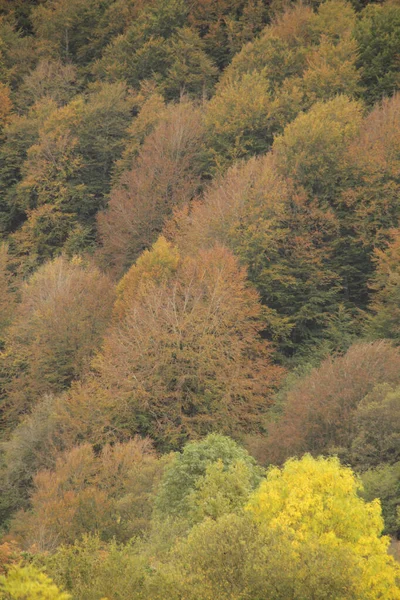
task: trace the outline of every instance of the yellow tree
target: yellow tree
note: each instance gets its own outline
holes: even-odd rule
[[[27,566],[14,566],[10,568],[7,574],[0,576],[0,597],[5,600],[24,600],[29,598],[29,600],[70,600],[71,596],[67,593],[61,592],[48,576],[41,572],[31,565]]]
[[[397,584],[400,573],[399,567],[388,553],[389,538],[381,536],[383,522],[379,501],[366,503],[357,495],[362,486],[349,468],[342,467],[337,458],[321,458],[315,459],[308,455],[299,460],[288,460],[282,469],[271,468],[267,477],[249,503],[248,509],[261,529],[295,536],[292,543],[295,551],[305,547],[310,555],[321,549],[347,556],[348,566],[357,577],[351,581],[351,597],[369,600],[383,598],[391,600],[400,598],[400,591]],[[305,583],[308,574],[305,568],[303,578]],[[296,561],[296,552],[291,556]],[[340,598],[350,597],[340,594]]]
[[[399,566],[387,552],[389,539],[381,536],[383,525],[379,502],[366,503],[359,496],[360,485],[350,469],[342,467],[337,459],[314,459],[306,455],[301,461],[289,460],[282,470],[272,468],[243,511],[239,512],[233,507],[231,514],[224,514],[215,520],[208,518],[194,527],[186,538],[179,540],[168,558],[162,557],[153,565],[155,573],[148,583],[152,599],[192,600],[217,598],[221,600],[252,600],[256,598],[325,600],[330,597],[339,600],[398,600],[400,596],[398,585]]]

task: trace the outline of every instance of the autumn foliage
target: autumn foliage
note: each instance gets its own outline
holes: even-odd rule
[[[99,0],[0,0],[0,598],[6,600],[399,600],[400,571],[394,558],[400,535],[400,76],[400,5],[396,0]]]

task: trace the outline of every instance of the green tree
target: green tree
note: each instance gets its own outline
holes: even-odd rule
[[[211,506],[213,501],[211,491],[207,489],[207,485],[212,482],[212,490],[218,493],[229,503],[229,498],[220,487],[222,481],[229,490],[233,489],[235,473],[240,480],[240,475],[244,474],[242,481],[245,488],[254,489],[260,480],[261,470],[256,465],[254,460],[247,451],[230,438],[219,434],[209,434],[204,440],[185,444],[182,452],[176,455],[164,473],[155,503],[156,513],[162,520],[168,517],[188,517],[193,509],[193,504],[202,515],[207,514],[207,505]],[[216,505],[219,498],[215,498]],[[218,517],[219,508],[216,507]],[[240,490],[237,496],[241,495]]]
[[[144,597],[144,582],[150,570],[146,554],[140,552],[140,548],[136,548],[134,542],[122,545],[114,541],[106,543],[95,535],[86,535],[71,545],[60,546],[54,554],[37,557],[36,561],[51,577],[57,584],[80,600],[95,600],[109,598],[114,598],[120,600],[139,600]]]
[[[25,109],[45,97],[51,98],[59,106],[67,104],[77,92],[79,88],[79,81],[76,68],[71,64],[64,64],[59,60],[42,59],[38,63],[35,69],[25,76],[23,81],[19,87],[17,97],[17,101],[19,106]]]
[[[400,7],[394,2],[386,2],[382,4],[371,4],[363,10],[360,21],[355,29],[355,36],[358,43],[359,50],[358,65],[360,69],[364,88],[363,96],[369,104],[381,100],[383,96],[390,96],[400,87],[399,64],[400,56],[399,52],[400,36]]]
[[[203,201],[192,206],[190,211],[180,211],[167,227],[166,231],[182,251],[190,254],[196,252],[198,248],[211,248],[216,241],[229,247],[247,268],[248,276],[258,291],[265,307],[265,327],[267,336],[278,345],[279,355],[281,359],[299,349],[300,344],[312,345],[322,337],[329,326],[330,318],[337,313],[340,289],[338,278],[329,264],[332,254],[332,247],[338,231],[338,223],[331,210],[321,208],[300,189],[295,188],[277,172],[274,155],[231,167],[223,178],[217,179],[206,192]]]
[[[243,460],[237,460],[226,467],[220,458],[217,462],[210,463],[207,467],[205,475],[197,479],[195,488],[189,495],[188,502],[191,506],[189,518],[192,523],[200,522],[207,518],[217,519],[224,515],[239,512],[243,509],[258,480],[256,476],[256,470],[253,465],[248,464]]]
[[[158,0],[154,2],[143,4],[135,19],[131,22],[122,35],[116,37],[105,50],[100,60],[94,64],[93,71],[100,77],[111,81],[122,80],[132,87],[137,88],[141,81],[151,78],[157,81],[161,81],[166,78],[168,70],[171,66],[171,61],[169,55],[170,46],[169,41],[179,29],[186,25],[188,6],[183,0]]]
[[[71,61],[83,68],[100,55],[102,45],[107,43],[107,36],[98,32],[102,26],[108,27],[103,21],[106,11],[112,4],[112,0],[50,0],[49,2],[41,3],[31,11],[31,20],[36,39],[41,53],[48,57],[59,59],[66,63]]]
[[[382,506],[382,513],[385,525],[385,533],[399,538],[400,530],[400,462],[392,464],[382,464],[374,468],[369,469],[363,473],[361,477],[364,488],[362,494],[363,498],[370,502],[378,498]]]
[[[354,418],[354,430],[350,453],[350,460],[355,467],[362,470],[376,466],[382,463],[390,464],[400,460],[400,411],[399,398],[400,390],[387,384],[382,384],[373,389],[358,405]]]
[[[356,137],[362,121],[362,107],[360,103],[351,100],[344,96],[339,96],[327,102],[318,102],[307,112],[298,116],[293,122],[286,127],[283,134],[275,139],[273,150],[277,160],[278,171],[286,178],[290,177],[298,184],[304,187],[312,196],[316,196],[321,202],[328,201],[333,204],[346,174],[345,151],[350,141]]]
[[[268,84],[264,76],[256,72],[246,74],[238,81],[226,81],[208,105],[205,118],[209,143],[213,152],[214,163],[217,169],[223,168],[234,160],[251,155],[264,153],[270,146],[272,142],[272,133],[269,129],[271,104],[268,88]]]
[[[186,539],[179,541],[168,558],[158,562],[156,572],[148,582],[152,598],[192,599],[217,597],[226,600],[250,600],[254,598],[272,598],[279,600],[313,598],[320,600],[331,598],[360,600],[386,598],[394,600],[399,598],[397,580],[399,573],[398,565],[387,552],[389,539],[381,536],[383,524],[378,501],[367,503],[358,496],[360,485],[351,470],[341,466],[337,459],[313,459],[306,455],[301,461],[292,460],[287,462],[282,470],[272,468],[251,499],[245,515],[229,514],[215,520],[207,519],[192,529]]]
[[[204,42],[191,28],[181,28],[171,39],[168,51],[168,58],[170,65],[167,72],[165,80],[161,86],[165,96],[168,99],[175,99],[180,97],[184,94],[190,97],[208,97],[211,93],[218,76],[218,70],[204,50]]]
[[[398,262],[400,254],[400,236],[397,229],[395,231],[392,240],[385,250],[375,250],[376,267],[376,271],[370,283],[371,290],[374,292],[372,298],[370,306],[371,313],[366,326],[368,335],[376,339],[385,338],[392,339],[397,344],[400,339],[399,321],[400,299],[400,275]]]

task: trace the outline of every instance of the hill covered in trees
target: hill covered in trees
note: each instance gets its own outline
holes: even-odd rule
[[[400,2],[320,0],[0,0],[0,599],[21,600],[400,600],[400,123]]]

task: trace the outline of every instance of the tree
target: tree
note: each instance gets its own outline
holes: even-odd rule
[[[250,73],[255,71],[264,75],[271,92],[275,93],[282,85],[287,78],[301,75],[306,65],[307,47],[311,39],[311,25],[315,17],[311,7],[303,4],[297,4],[290,6],[275,18],[263,31],[261,35],[252,42],[247,44],[234,56],[231,64],[227,67],[221,80],[222,85],[225,79],[232,80],[240,79],[246,73]]]
[[[338,275],[342,289],[342,300],[349,306],[354,305],[365,308],[368,297],[367,283],[371,270],[370,250],[364,246],[358,235],[354,233],[354,212],[358,209],[345,202],[346,195],[354,180],[354,168],[347,152],[351,144],[357,140],[359,131],[362,125],[362,107],[359,102],[351,100],[344,96],[338,96],[332,100],[315,103],[309,111],[301,114],[285,128],[284,133],[275,139],[273,150],[276,158],[278,171],[285,179],[289,177],[298,185],[302,185],[312,197],[316,197],[317,204],[322,208],[329,206],[333,209],[338,225],[338,234],[331,247],[331,254],[328,260],[329,267]]]
[[[149,3],[143,3],[137,7],[136,16],[122,34],[115,37],[104,51],[100,60],[94,65],[93,70],[98,77],[111,81],[125,81],[130,87],[138,88],[141,82],[149,78],[161,83],[167,76],[168,70],[171,66],[170,49],[170,39],[187,24],[188,5],[182,0],[156,0]]]
[[[1,597],[5,600],[24,600],[28,598],[31,600],[71,600],[71,595],[60,591],[51,579],[31,565],[27,566],[15,566],[10,569],[6,576],[0,575],[0,589]]]
[[[303,92],[303,108],[311,107],[314,102],[333,99],[336,95],[343,94],[350,98],[356,98],[361,88],[360,83],[360,74],[356,67],[357,53],[357,42],[352,38],[347,36],[335,44],[328,36],[323,35],[319,45],[308,53],[307,66],[300,81],[293,79],[292,86],[298,86]],[[338,9],[342,8],[338,2]]]
[[[64,64],[59,60],[42,59],[38,63],[35,69],[25,76],[23,81],[18,91],[18,104],[25,108],[39,101],[44,97],[49,97],[59,106],[67,104],[77,92],[79,84],[76,68],[71,64]]]
[[[166,280],[148,285],[145,294],[141,294],[131,303],[124,319],[111,328],[106,337],[103,352],[96,358],[95,367],[99,374],[100,385],[107,390],[114,407],[114,417],[121,432],[130,435],[138,433],[152,437],[160,449],[177,449],[189,439],[198,437],[215,430],[227,433],[257,430],[270,401],[270,394],[280,377],[281,369],[271,364],[269,347],[259,336],[261,309],[256,292],[248,286],[245,273],[230,252],[219,245],[210,250],[201,252],[195,257],[182,260],[175,274]]]
[[[184,100],[177,105],[171,105],[166,115],[144,141],[137,159],[129,170],[123,173],[119,182],[112,190],[108,207],[98,218],[98,225],[101,244],[101,256],[106,265],[114,269],[117,274],[122,274],[140,255],[142,251],[150,247],[156,240],[162,229],[165,220],[171,213],[174,207],[183,205],[193,197],[199,189],[202,160],[203,127],[201,111],[188,101]]]
[[[60,399],[50,396],[45,396],[12,432],[8,440],[2,444],[2,467],[0,483],[1,487],[1,519],[3,523],[9,519],[12,513],[21,508],[26,509],[29,505],[29,496],[31,492],[33,478],[36,473],[45,469],[51,469],[55,467],[57,457],[69,447],[69,440],[60,418]]]
[[[350,100],[344,96],[339,96],[327,102],[317,102],[307,113],[301,114],[290,124],[286,127],[284,133],[274,141],[274,151],[277,161],[278,170],[285,177],[290,177],[298,184],[303,186],[312,196],[316,195],[321,202],[325,201],[334,202],[346,173],[345,151],[350,141],[356,137],[362,120],[362,107],[360,103]]]
[[[143,597],[144,581],[149,570],[147,556],[141,553],[133,541],[122,545],[113,541],[106,543],[95,535],[86,535],[72,545],[61,546],[55,553],[42,556],[37,561],[46,571],[58,585],[80,600],[91,600],[95,598],[118,598],[118,600],[139,600]]]
[[[179,98],[184,94],[190,97],[206,97],[210,95],[212,91],[218,75],[218,71],[212,60],[205,54],[203,41],[191,28],[181,28],[171,39],[168,51],[168,56],[170,64],[166,76],[165,81],[161,86],[167,99]]]
[[[365,470],[383,463],[391,464],[400,460],[399,442],[400,438],[400,424],[399,389],[386,384],[382,384],[374,388],[359,404],[354,415],[354,431],[349,456],[352,464],[359,469]]]
[[[129,270],[120,281],[117,287],[117,298],[114,307],[114,315],[119,319],[123,319],[135,303],[139,302],[141,297],[145,297],[148,291],[148,287],[155,284],[160,285],[166,281],[169,281],[176,272],[180,259],[177,249],[171,246],[162,235],[149,250],[145,250],[140,256],[137,261]]]
[[[352,171],[351,186],[342,193],[341,204],[349,212],[348,219],[354,230],[354,234],[371,253],[374,248],[383,249],[390,239],[391,229],[398,227],[400,218],[398,208],[397,199],[399,191],[398,172],[400,165],[399,123],[400,119],[400,94],[395,94],[391,99],[385,99],[374,108],[362,122],[359,133],[348,147],[346,159]]]
[[[38,141],[40,129],[47,118],[56,108],[55,102],[45,97],[41,102],[36,103],[29,111],[27,115],[12,115],[3,132],[4,140],[0,147],[0,182],[2,193],[0,205],[0,230],[3,235],[15,230],[25,219],[24,209],[21,205],[18,195],[18,184],[22,178],[22,166],[27,157],[28,149]]]
[[[333,99],[340,93],[353,97],[358,93],[360,76],[356,68],[357,45],[351,34],[355,24],[355,13],[349,4],[340,0],[331,0],[320,5],[317,15],[308,6],[300,5],[291,6],[268,26],[257,40],[244,46],[226,70],[217,88],[216,94],[208,109],[209,133],[211,144],[216,156],[216,163],[231,162],[234,158],[264,152],[271,146],[274,136],[278,133],[301,112],[311,107],[314,102]]]
[[[260,481],[261,471],[256,465],[254,460],[247,451],[230,438],[219,434],[209,434],[204,440],[186,444],[181,453],[175,455],[172,461],[165,471],[162,479],[155,503],[156,513],[159,518],[164,519],[170,516],[177,518],[189,516],[192,510],[193,503],[199,510],[207,499],[203,494],[208,494],[207,483],[215,476],[219,475],[223,479],[227,477],[228,482],[233,470],[243,467],[246,471],[248,488],[253,490]],[[217,488],[212,488],[218,493],[223,492],[217,483]]]
[[[208,140],[213,152],[216,169],[221,169],[235,160],[251,155],[264,153],[270,146],[272,142],[272,132],[269,125],[270,121],[271,102],[266,79],[262,74],[255,72],[246,74],[238,81],[225,81],[207,107],[206,121]]]
[[[13,276],[10,269],[10,260],[7,245],[1,243],[0,248],[0,347],[3,345],[6,328],[10,325],[15,308],[16,299],[15,296],[15,291],[13,283]]]
[[[374,338],[386,338],[391,339],[398,343],[400,338],[399,321],[400,297],[400,275],[399,268],[400,246],[400,236],[398,230],[394,230],[392,241],[385,250],[375,249],[376,271],[370,283],[370,288],[374,292],[370,306],[371,313],[366,326],[368,334]]]
[[[299,455],[305,452],[310,452],[316,455],[330,451],[335,452],[339,448],[348,449],[353,441],[355,422],[358,407],[363,398],[379,384],[398,384],[399,380],[398,374],[400,355],[389,343],[381,341],[369,344],[365,343],[354,344],[343,356],[331,357],[322,362],[321,366],[312,370],[311,373],[302,378],[287,392],[282,414],[278,420],[270,425],[268,442],[269,448],[269,458],[271,462],[283,462],[288,456]]]
[[[258,482],[255,469],[242,460],[237,460],[225,468],[221,459],[207,466],[206,473],[196,481],[196,489],[191,492],[188,500],[191,506],[189,517],[191,522],[197,523],[202,521],[206,518],[211,518],[215,520],[226,514],[241,512],[255,486]]]
[[[386,2],[382,4],[372,4],[366,7],[361,14],[361,18],[355,29],[355,35],[359,48],[358,65],[361,71],[362,81],[364,88],[363,96],[369,104],[379,101],[385,96],[390,96],[400,87],[400,80],[398,71],[400,30],[400,7],[394,3]]]
[[[218,597],[224,600],[250,600],[254,598],[272,598],[279,600],[312,598],[319,600],[330,598],[361,600],[365,598],[376,600],[383,597],[394,600],[399,597],[397,582],[399,571],[397,563],[387,552],[390,539],[380,536],[383,525],[379,503],[375,501],[368,504],[358,496],[360,486],[350,469],[341,466],[337,459],[313,459],[307,455],[300,461],[292,460],[287,462],[282,470],[273,468],[252,496],[245,514],[227,514],[216,520],[207,519],[192,529],[187,537],[177,542],[169,558],[157,562],[155,572],[148,582],[151,598],[193,599]]]
[[[362,473],[362,477],[363,488],[362,497],[367,501],[379,500],[382,506],[382,513],[385,525],[385,534],[394,536],[399,540],[400,528],[400,462],[392,464],[381,464]]]
[[[22,171],[23,179],[17,186],[18,203],[28,215],[28,219],[21,231],[17,231],[14,237],[18,253],[36,255],[39,261],[45,257],[53,258],[60,249],[81,225],[93,230],[94,218],[98,210],[104,207],[105,199],[108,192],[113,164],[121,155],[124,145],[123,140],[130,112],[130,105],[125,84],[95,84],[86,97],[78,97],[65,106],[55,108],[44,121],[39,133],[39,140],[28,149]],[[42,215],[52,213],[53,229],[61,229],[61,235],[40,236],[42,229],[37,226],[37,210]]]
[[[268,7],[258,0],[253,1],[243,0],[218,0],[214,2],[207,0],[196,0],[192,3],[189,15],[189,22],[192,27],[198,30],[204,39],[207,51],[221,69],[227,66],[234,53],[238,51],[243,43],[254,37],[262,28],[268,19],[269,13]]]
[[[3,128],[6,124],[13,107],[12,102],[10,96],[10,91],[7,86],[0,82],[0,133],[1,137],[3,132],[2,133]]]
[[[141,87],[140,91],[135,98],[135,105],[138,114],[126,131],[125,147],[120,158],[116,163],[113,172],[112,182],[117,184],[123,172],[131,169],[134,162],[138,157],[141,147],[148,136],[153,132],[156,127],[168,112],[163,96],[157,91],[157,87],[150,82],[144,82]]]
[[[55,469],[41,471],[35,475],[30,510],[17,513],[11,525],[11,535],[20,540],[22,545],[28,549],[36,546],[42,552],[48,550],[53,551],[62,544],[71,544],[85,533],[98,532],[102,539],[126,541],[148,529],[152,508],[152,499],[166,461],[157,459],[149,440],[136,438],[126,443],[103,447],[101,454],[96,455],[89,443],[74,448],[57,459]]]
[[[73,62],[84,68],[101,53],[102,46],[99,42],[98,29],[101,29],[103,16],[112,3],[111,0],[102,1],[98,0],[53,0],[49,2],[41,3],[31,11],[31,20],[34,32],[42,54],[57,59],[61,59],[64,63]],[[100,39],[103,43],[107,43],[107,36],[103,34]]]
[[[279,532],[284,531],[296,534],[299,545],[305,544],[310,552],[315,548],[321,548],[336,553],[340,549],[349,561],[349,566],[353,573],[352,590],[355,598],[369,597],[376,598],[385,597],[394,599],[400,596],[396,581],[399,573],[397,564],[387,553],[389,539],[381,536],[383,524],[379,502],[365,503],[358,495],[360,485],[349,468],[342,467],[337,458],[323,459],[315,459],[307,455],[300,460],[293,459],[286,462],[282,470],[275,468],[270,469],[267,478],[253,496],[248,507],[261,528]]]
[[[82,156],[83,167],[82,174],[82,180],[86,185],[89,195],[93,198],[88,207],[81,208],[78,213],[84,223],[100,209],[105,206],[105,201],[110,190],[110,180],[114,164],[121,156],[125,143],[127,126],[130,124],[132,104],[127,87],[122,83],[103,83],[93,85],[89,90],[83,109],[81,119],[75,132],[79,141],[79,151]]]
[[[225,176],[216,180],[205,193],[203,201],[195,204],[189,209],[176,213],[165,231],[184,253],[194,253],[200,248],[210,248],[217,242],[228,246],[246,267],[250,281],[254,284],[265,306],[265,324],[266,334],[278,347],[280,358],[293,354],[300,344],[311,345],[320,339],[329,325],[329,318],[337,312],[340,290],[338,278],[329,264],[332,253],[333,242],[337,236],[338,224],[331,210],[321,208],[300,189],[294,188],[289,181],[279,175],[273,154],[232,167]]]
[[[2,357],[2,368],[5,372],[6,381],[2,383],[7,400],[3,406],[3,416],[10,425],[15,422],[16,417],[26,412],[38,399],[42,394],[50,392],[59,392],[65,389],[87,369],[91,357],[99,344],[111,313],[114,296],[114,291],[109,279],[94,267],[85,264],[79,259],[69,261],[62,257],[46,264],[34,274],[21,290],[22,298],[12,326],[7,332],[6,349]]]

